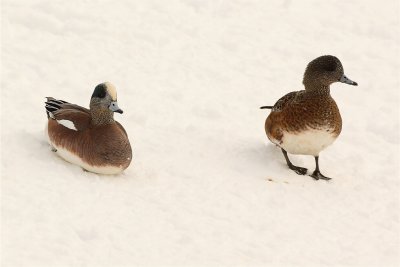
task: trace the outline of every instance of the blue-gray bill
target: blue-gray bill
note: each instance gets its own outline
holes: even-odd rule
[[[340,82],[356,86],[358,85],[357,82],[355,82],[350,79],[343,74],[341,78],[339,80]]]
[[[123,109],[122,111],[118,106],[117,101],[112,101],[109,107],[109,108],[111,111],[116,112],[121,114],[123,113]]]

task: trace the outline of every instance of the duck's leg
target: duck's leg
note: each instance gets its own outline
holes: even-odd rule
[[[325,176],[320,173],[318,159],[319,161],[319,156],[315,156],[316,168],[312,174],[313,175],[309,175],[312,177],[317,180],[321,179],[326,180],[330,180],[331,178]]]
[[[292,164],[289,159],[286,151],[282,148],[281,147],[282,153],[283,153],[286,160],[287,164],[290,169],[294,171],[298,174],[301,175],[305,175],[307,173],[307,169],[305,168],[299,167]]]

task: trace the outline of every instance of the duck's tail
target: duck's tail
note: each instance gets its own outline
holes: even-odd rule
[[[273,106],[264,106],[260,107],[260,109],[272,109],[275,107]]]
[[[44,103],[46,104],[45,107],[48,119],[49,118],[53,118],[54,120],[54,116],[52,112],[56,111],[60,109],[62,104],[67,103],[69,103],[68,102],[61,100],[54,99],[53,97],[46,97],[47,101]]]

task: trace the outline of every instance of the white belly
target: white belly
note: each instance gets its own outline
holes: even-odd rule
[[[109,166],[94,166],[90,165],[82,160],[82,159],[69,151],[61,147],[54,146],[54,144],[52,145],[56,150],[57,148],[57,154],[65,160],[69,162],[77,165],[88,171],[95,173],[102,174],[117,174],[122,172],[123,170],[122,165],[121,167]]]
[[[86,170],[94,173],[103,174],[116,174],[120,173],[124,170],[122,167],[110,166],[94,166],[89,164],[73,153],[67,150],[62,147],[57,146],[51,142],[51,141],[48,134],[48,128],[46,123],[45,134],[50,145],[56,149],[56,153],[62,158],[67,161],[71,163],[79,166]]]
[[[333,143],[337,137],[330,131],[325,130],[321,130],[309,129],[309,130],[294,134],[294,133],[283,132],[282,144],[280,142],[279,146],[286,150],[289,153],[294,154],[298,154],[318,156],[320,152]]]

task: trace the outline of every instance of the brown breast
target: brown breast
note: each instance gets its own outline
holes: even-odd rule
[[[338,136],[340,134],[342,126],[342,121],[339,110],[334,100],[330,95],[322,97],[318,95],[306,94],[302,92],[306,91],[299,91],[300,95],[294,99],[290,100],[291,102],[286,104],[282,110],[273,110],[266,119],[265,126],[265,130],[268,137],[271,141],[276,140],[279,144],[282,140],[283,134],[286,130],[286,132],[296,133],[308,129],[322,129],[331,131],[334,135]]]

